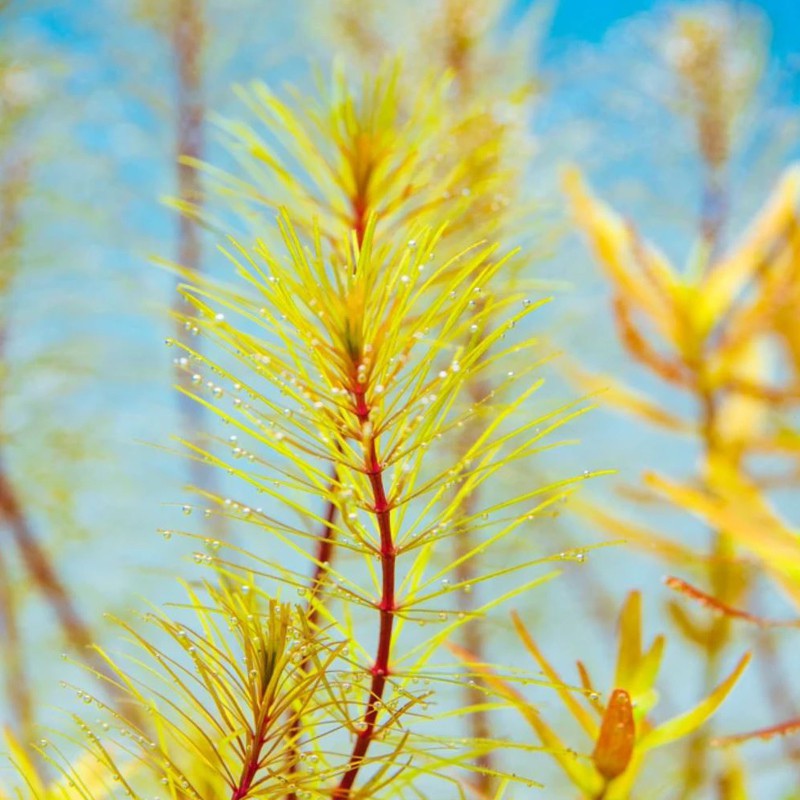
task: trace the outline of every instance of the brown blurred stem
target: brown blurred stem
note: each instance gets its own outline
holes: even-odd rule
[[[473,560],[464,557],[476,547],[475,532],[465,520],[473,518],[476,512],[479,497],[477,492],[473,491],[466,495],[461,502],[457,514],[459,525],[459,535],[452,538],[453,543],[456,581],[462,585],[469,585],[475,580],[475,570]],[[485,693],[476,681],[470,681],[463,688],[464,706],[475,709],[467,716],[470,736],[479,740],[488,740],[492,738],[492,728],[489,716],[482,706],[485,702]],[[463,647],[480,661],[485,661],[486,640],[480,618],[465,623],[461,630],[461,642]],[[474,788],[483,796],[491,796],[494,781],[490,772],[496,769],[492,752],[482,751],[476,756],[474,764],[477,769]],[[462,458],[480,435],[482,427],[480,420],[473,420],[465,424],[459,447]],[[488,380],[477,376],[468,383],[467,390],[473,404],[481,403],[492,392]],[[458,612],[469,615],[475,611],[477,601],[473,592],[457,592]],[[485,325],[480,335],[485,334]],[[480,303],[477,310],[483,309]]]
[[[203,189],[198,171],[184,159],[201,160],[204,154],[204,121],[205,113],[202,60],[205,30],[202,0],[173,0],[171,38],[176,77],[176,171],[177,195],[184,212],[178,217],[177,246],[177,260],[182,267],[196,273],[202,272],[202,248],[200,228],[196,220],[202,216],[204,201]],[[202,406],[185,393],[192,390],[190,373],[180,367],[176,371],[177,384],[185,391],[178,393],[179,412],[186,441],[199,447],[198,438],[205,425],[205,415]],[[201,460],[192,458],[188,460],[190,482],[205,493],[217,498],[216,472]],[[187,319],[190,327],[194,311],[177,293],[173,308],[177,320],[176,339],[188,345]],[[212,515],[211,521],[215,534],[223,538],[226,533],[224,515]],[[198,351],[198,343],[192,342],[193,350]]]
[[[724,94],[726,81],[721,50],[713,38],[695,52],[694,68],[684,75],[685,87],[692,95],[696,104],[695,122],[697,150],[703,165],[702,201],[697,225],[701,237],[706,245],[711,268],[720,248],[728,211],[728,201],[725,176],[730,153],[730,122],[720,101]],[[706,366],[713,360],[701,351],[692,367],[696,380],[704,463],[707,474],[716,459],[724,457],[719,441],[717,397],[709,385]],[[724,530],[711,530],[711,537],[708,581],[711,593],[724,603],[731,602],[736,591],[736,578],[730,566],[735,555],[732,538]],[[686,800],[694,796],[707,777],[711,730],[708,726],[704,726],[687,741],[686,766],[681,797]],[[718,682],[722,658],[730,638],[730,619],[723,617],[710,621],[705,644],[705,690],[709,693]]]
[[[704,365],[710,361],[702,353],[693,366],[697,378],[700,424],[705,470],[707,474],[715,460],[722,457],[718,432],[718,413],[716,396],[705,384]],[[730,565],[733,559],[733,543],[729,534],[722,530],[711,530],[709,569],[708,577],[711,594],[725,604],[733,603],[736,590],[736,581]],[[709,776],[708,764],[712,734],[711,727],[707,725],[702,727],[686,741],[686,764],[680,797],[685,800],[696,797],[697,792]],[[718,617],[709,622],[704,646],[705,664],[704,688],[706,695],[710,693],[719,681],[721,664],[730,636],[731,623],[729,617]]]
[[[5,657],[5,677],[6,693],[20,737],[25,741],[29,740],[34,719],[30,687],[24,662],[23,644],[17,619],[18,612],[15,587],[11,577],[4,546],[0,551],[0,629],[3,644],[2,651]],[[0,200],[0,268],[3,272],[2,287],[7,298],[10,287],[10,279],[17,261],[22,238],[20,207],[28,185],[28,160],[17,156],[3,175]],[[4,508],[3,495],[8,494],[11,501],[8,505],[19,507],[12,492],[4,468],[0,467],[0,510],[7,525],[11,521]],[[0,361],[4,360],[6,329],[4,324],[0,329]]]
[[[464,3],[459,0],[446,0],[443,9],[446,25],[444,49],[445,61],[454,74],[459,107],[466,108],[475,101],[476,90],[475,81],[476,62],[474,49],[476,38],[471,15],[476,9],[469,3]],[[488,714],[482,707],[485,702],[485,695],[477,681],[470,681],[463,688],[464,705],[474,709],[467,719],[470,736],[479,740],[492,739],[492,725]],[[471,584],[475,577],[474,559],[463,558],[475,547],[475,531],[467,524],[461,524],[459,536],[453,537],[456,581],[465,585]],[[495,781],[491,773],[497,768],[491,750],[480,751],[473,762],[476,768],[475,789],[483,796],[492,796]],[[462,646],[481,662],[486,661],[486,639],[480,619],[472,619],[461,628]],[[467,390],[472,402],[480,402],[489,394],[492,388],[485,378],[477,377],[468,383]],[[457,514],[461,521],[473,518],[479,499],[478,492],[474,491],[463,498]],[[466,452],[481,434],[481,422],[476,421],[466,424],[461,441],[462,454]],[[468,615],[475,611],[477,600],[473,593],[461,591],[457,597],[458,611]],[[465,153],[465,160],[469,163],[469,153]],[[477,313],[482,310],[482,304],[478,304]],[[485,330],[487,321],[480,326]]]
[[[0,629],[5,657],[5,691],[21,741],[30,741],[34,722],[31,690],[27,678],[23,655],[23,646],[17,621],[17,606],[15,589],[3,551],[0,548]]]
[[[94,641],[89,625],[83,619],[45,549],[39,541],[9,473],[4,454],[0,450],[0,516],[7,527],[22,562],[37,589],[52,608],[67,641],[102,679],[112,680],[112,675],[104,660],[91,648]],[[31,692],[25,669],[13,587],[8,570],[8,561],[3,553],[0,557],[0,570],[2,603],[3,651],[8,653],[7,674],[10,706],[14,709],[21,733],[26,734],[33,720]],[[7,297],[22,243],[21,205],[29,183],[29,162],[18,154],[4,174],[0,191],[0,266],[3,270],[3,291]],[[5,359],[6,327],[0,325],[0,363]]]
[[[335,541],[335,523],[337,507],[332,497],[338,487],[338,471],[335,463],[332,468],[328,491],[331,497],[326,503],[324,522],[320,533],[317,538],[317,552],[315,556],[316,561],[310,581],[307,606],[309,623],[313,626],[317,625],[319,617],[319,606],[317,600],[321,589],[324,584],[333,554]]]
[[[79,650],[88,647],[94,642],[88,626],[82,619],[74,604],[70,595],[55,570],[46,552],[37,539],[24,511],[20,500],[9,478],[5,465],[0,461],[0,511],[7,525],[25,566],[34,581],[51,605],[69,642]]]
[[[306,608],[307,618],[312,630],[318,625],[320,612],[318,596],[324,584],[334,552],[335,538],[334,532],[337,507],[332,497],[338,486],[338,466],[334,463],[331,472],[331,478],[328,489],[331,496],[326,505],[323,527],[316,541],[317,551],[315,555],[316,562],[309,583]],[[293,715],[288,740],[287,756],[288,772],[292,773],[296,771],[300,758],[300,741],[302,733],[302,718],[298,715]],[[287,800],[297,800],[297,793],[292,791],[287,794]],[[299,666],[303,671],[307,671],[308,661],[302,661]]]

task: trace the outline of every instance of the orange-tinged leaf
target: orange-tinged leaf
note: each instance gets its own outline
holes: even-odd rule
[[[740,298],[726,315],[721,337],[715,349],[715,358],[722,364],[716,364],[717,369],[726,364],[735,368],[738,351],[763,335],[775,332],[787,334],[795,327],[796,309],[798,300],[800,259],[800,217],[789,225],[780,249],[766,262],[760,262],[755,287],[744,298]]]
[[[667,341],[674,341],[675,337],[672,292],[676,283],[674,269],[663,255],[649,245],[638,240],[629,225],[609,207],[592,196],[578,170],[572,167],[563,173],[562,184],[571,204],[574,217],[590,238],[598,259],[606,270],[619,294],[645,312]]]
[[[730,305],[768,258],[774,258],[786,244],[791,226],[798,214],[798,198],[800,194],[800,166],[794,165],[786,171],[750,229],[729,255],[708,274],[703,293],[704,303],[711,319],[716,320]]]
[[[715,493],[683,485],[653,474],[644,475],[646,482],[671,499],[675,504],[699,515],[713,526],[724,531],[743,547],[758,558],[796,604],[800,608],[800,536],[787,528],[768,505],[758,489],[729,467],[720,463],[712,463],[710,477]]]
[[[691,433],[691,425],[643,395],[608,376],[590,373],[575,365],[567,365],[564,369],[567,378],[579,388],[590,393],[596,393],[600,402],[626,414],[635,416],[655,426],[675,432]]]
[[[636,733],[630,694],[625,690],[617,688],[613,691],[603,717],[600,731],[592,757],[595,767],[602,776],[610,781],[622,774],[629,765],[634,749]]]
[[[800,619],[784,620],[774,620],[765,618],[731,606],[706,593],[676,576],[667,576],[664,580],[667,587],[684,595],[704,606],[724,616],[742,620],[763,627],[800,627]]]
[[[767,741],[777,736],[785,736],[800,732],[800,718],[796,718],[775,725],[745,733],[731,735],[717,738],[712,741],[713,746],[728,746],[741,744],[756,739]]]
[[[746,653],[740,660],[731,674],[723,681],[702,701],[689,711],[662,724],[645,734],[639,741],[639,747],[646,749],[652,749],[660,747],[687,736],[696,730],[714,714],[738,681],[751,659],[751,653]]]

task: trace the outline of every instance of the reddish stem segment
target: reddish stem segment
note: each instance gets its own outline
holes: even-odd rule
[[[328,500],[324,521],[324,527],[317,541],[316,565],[310,580],[309,595],[307,606],[307,617],[309,624],[312,628],[317,624],[320,610],[318,605],[315,601],[327,574],[333,553],[335,541],[334,532],[334,524],[337,508],[336,504],[332,498]],[[296,715],[292,720],[289,739],[290,742],[288,760],[290,772],[296,770],[299,759],[299,743],[302,725],[301,715]],[[329,492],[332,496],[338,485],[338,469],[335,463],[331,472],[331,480],[329,486]],[[286,800],[297,800],[297,793],[293,791],[287,794]],[[300,664],[300,669],[307,671],[308,662],[304,660]]]
[[[353,226],[359,247],[363,244],[363,241],[366,230],[368,206],[367,202],[361,197],[356,197],[353,202]]]
[[[317,541],[317,551],[315,568],[310,578],[309,597],[307,606],[309,623],[314,625],[319,617],[319,606],[314,602],[329,569],[335,547],[334,524],[338,507],[332,498],[327,503],[323,529]],[[366,185],[361,183],[351,202],[352,217],[351,224],[359,248],[363,245],[369,208]],[[338,468],[334,462],[328,492],[333,495],[338,485]],[[298,743],[301,727],[301,721],[299,717],[294,719],[291,730],[291,739]],[[296,765],[297,744],[291,748],[289,762]],[[287,796],[287,800],[297,800],[296,792],[290,792]],[[368,418],[369,409],[364,406],[364,416],[362,422]],[[360,399],[363,405],[363,393]]]
[[[269,715],[265,714],[254,732],[254,736],[245,761],[240,778],[234,788],[230,800],[242,800],[246,798],[252,787],[260,766],[261,753],[266,741],[266,732],[272,719]]]
[[[337,505],[331,497],[327,503],[323,529],[317,541],[317,551],[315,568],[310,580],[308,608],[308,621],[312,626],[317,623],[319,615],[319,607],[314,601],[322,586],[332,558],[335,540],[334,531],[334,522],[336,517]],[[331,478],[329,486],[329,491],[332,496],[338,485],[338,470],[335,463],[331,472]]]
[[[389,664],[391,651],[395,604],[395,576],[396,554],[391,525],[391,505],[386,496],[383,474],[384,470],[378,459],[374,436],[370,432],[365,454],[365,471],[369,478],[373,497],[373,511],[377,520],[380,538],[380,555],[382,582],[381,598],[378,607],[380,618],[377,650],[372,670],[372,677],[369,696],[363,716],[361,728],[357,735],[347,768],[332,796],[334,800],[344,800],[348,798],[375,734],[378,716],[390,668]],[[353,390],[356,405],[355,412],[363,430],[368,430],[370,409],[365,400],[363,388]]]

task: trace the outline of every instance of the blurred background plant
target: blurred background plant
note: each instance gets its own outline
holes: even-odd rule
[[[621,798],[636,776],[636,796],[789,798],[798,782],[796,658],[797,519],[798,279],[796,101],[797,10],[776,3],[695,5],[541,4],[441,0],[280,4],[172,1],[164,3],[10,4],[2,11],[2,240],[4,313],[2,481],[8,546],[2,547],[5,714],[24,750],[36,721],[53,724],[59,676],[81,685],[72,664],[37,657],[46,648],[63,649],[40,598],[57,607],[73,644],[115,636],[99,610],[130,620],[129,606],[177,599],[173,576],[192,574],[192,540],[171,533],[182,528],[259,554],[248,522],[224,503],[238,492],[235,475],[210,470],[202,454],[244,450],[227,424],[191,402],[174,408],[170,370],[186,392],[195,392],[193,361],[161,344],[168,337],[197,350],[192,308],[172,292],[174,277],[146,266],[152,252],[214,279],[226,267],[214,249],[222,232],[280,242],[271,220],[282,203],[303,236],[317,215],[328,242],[346,259],[348,229],[362,242],[370,214],[376,213],[375,246],[393,244],[414,219],[451,223],[435,252],[444,261],[479,240],[500,241],[499,259],[519,244],[524,248],[492,292],[475,292],[462,344],[498,333],[504,302],[558,297],[534,315],[547,340],[533,346],[527,324],[503,331],[506,344],[527,343],[532,362],[566,349],[537,400],[536,416],[590,391],[600,409],[569,424],[582,447],[542,453],[492,489],[453,490],[463,535],[442,540],[429,569],[454,571],[442,610],[471,620],[450,637],[477,666],[461,686],[436,685],[441,731],[476,737],[470,772],[447,772],[477,797],[510,791],[498,772],[516,771],[546,784],[542,796],[566,796],[571,749],[595,760],[577,762],[600,775],[574,785],[585,797],[602,796],[603,777]],[[632,589],[644,590],[653,626],[667,635],[657,708],[652,697],[632,711],[638,737],[714,693],[746,649],[754,661],[714,723],[693,730],[685,745],[653,750],[620,778],[600,744],[608,719],[626,720],[625,697],[637,694],[614,670],[616,613]],[[335,540],[343,533],[335,458],[305,529],[315,548],[288,563],[313,627],[328,623],[332,570],[360,570],[350,549]],[[498,522],[477,512],[560,478],[610,466],[621,476],[591,481],[581,496],[538,515],[524,538],[477,559],[463,557],[495,536]],[[520,615],[515,623],[500,606],[470,618],[494,597],[474,575],[560,552],[566,576],[514,601]],[[468,385],[461,414],[477,403],[454,444],[431,447],[430,463],[455,464],[493,428],[493,411],[480,401],[503,386],[507,370],[491,362]],[[557,662],[581,660],[577,690],[509,689],[508,666],[525,668],[525,643]],[[338,163],[333,204],[317,163],[296,157],[308,140]],[[174,433],[200,457],[182,461],[132,441],[162,444]],[[541,712],[560,740],[548,743],[523,723]],[[495,747],[505,736],[525,746],[543,743],[556,757]],[[565,235],[574,222],[587,235],[598,260]],[[169,556],[147,532],[157,527],[170,539]],[[157,196],[170,196],[181,216],[155,205]],[[560,169],[570,161],[589,177],[568,171],[562,195]],[[786,734],[770,745],[748,731]],[[590,554],[589,542],[627,542]],[[21,531],[39,550],[19,548]],[[562,680],[540,662],[547,683]],[[200,795],[220,789],[210,778]],[[514,679],[529,686],[530,670]]]

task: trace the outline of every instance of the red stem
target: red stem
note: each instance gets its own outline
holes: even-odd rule
[[[308,607],[308,621],[312,626],[317,623],[319,615],[319,609],[314,601],[324,581],[325,576],[328,571],[333,552],[335,540],[334,533],[334,524],[337,507],[333,499],[329,499],[327,505],[322,533],[318,538],[317,547],[316,562],[314,570],[310,580]],[[329,485],[329,492],[333,495],[338,485],[338,470],[335,463],[331,472],[331,479]]]
[[[307,605],[309,623],[313,625],[317,622],[319,615],[319,607],[313,602],[321,587],[333,556],[335,541],[333,525],[336,517],[337,506],[331,498],[327,505],[323,530],[317,542],[316,566],[310,578],[309,600]],[[366,228],[369,205],[366,195],[366,188],[361,186],[351,201],[352,216],[351,223],[359,249],[363,244]],[[302,720],[298,717],[293,720],[290,738],[299,743]],[[333,494],[338,485],[338,468],[334,462],[328,491]],[[289,755],[289,763],[297,765],[297,745],[295,745]],[[370,410],[363,405],[363,393],[361,398],[363,417],[359,417],[363,423],[368,417]],[[285,800],[297,800],[296,792],[289,792]]]
[[[242,774],[237,784],[233,789],[231,800],[242,800],[247,797],[259,768],[262,750],[266,740],[265,732],[271,719],[269,715],[265,715],[254,733],[254,737],[249,750],[247,759],[243,766]]]
[[[395,576],[396,554],[390,519],[391,505],[387,499],[383,477],[383,468],[378,459],[374,436],[370,435],[365,460],[365,469],[370,481],[373,497],[373,510],[377,519],[380,537],[380,554],[382,581],[381,599],[378,605],[380,616],[378,646],[372,670],[372,677],[369,696],[364,713],[361,729],[357,735],[347,768],[337,788],[332,795],[333,800],[347,800],[374,737],[379,711],[388,676],[390,672],[389,661],[391,651],[395,604]],[[353,390],[356,405],[355,412],[362,426],[362,430],[368,428],[370,409],[365,401],[363,388]]]
[[[362,246],[366,228],[368,204],[360,195],[353,200],[353,226],[359,247]]]
[[[317,545],[316,566],[310,579],[309,598],[306,606],[308,623],[312,627],[317,624],[319,616],[319,607],[314,601],[322,586],[332,558],[335,542],[333,525],[336,515],[337,505],[331,497],[327,504],[322,534],[318,538]],[[291,743],[288,760],[290,771],[294,772],[299,760],[299,743],[302,725],[301,717],[297,714],[292,720],[289,739]],[[335,463],[331,472],[329,490],[331,496],[335,491],[338,485],[338,469]],[[297,793],[293,791],[287,794],[286,800],[297,800]],[[299,664],[302,671],[307,671],[308,663],[306,659]]]

